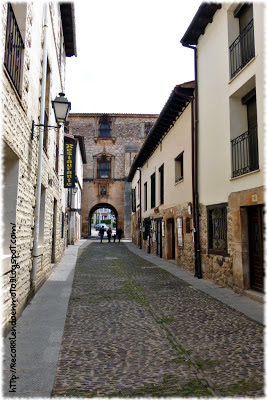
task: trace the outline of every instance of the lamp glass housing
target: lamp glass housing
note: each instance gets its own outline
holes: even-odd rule
[[[54,110],[56,122],[60,124],[67,122],[66,121],[71,108],[71,104],[65,96],[65,94],[63,93],[59,93],[59,96],[56,97],[54,101],[52,101],[52,106]]]

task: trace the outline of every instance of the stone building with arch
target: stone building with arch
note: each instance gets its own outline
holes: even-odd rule
[[[126,181],[134,158],[144,142],[149,131],[158,117],[158,114],[124,114],[74,113],[69,115],[69,119],[67,127],[68,133],[74,135],[78,134],[83,135],[86,152],[87,163],[84,167],[84,173],[83,178],[84,182],[82,198],[82,237],[88,237],[91,233],[91,217],[98,208],[108,208],[112,210],[116,216],[117,226],[121,226],[124,233],[124,237],[131,237],[131,184]]]

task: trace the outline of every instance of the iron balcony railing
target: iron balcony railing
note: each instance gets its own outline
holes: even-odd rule
[[[20,95],[21,93],[22,66],[23,52],[24,46],[22,37],[12,8],[11,4],[8,4],[7,20],[6,35],[5,49],[4,64],[17,91]]]
[[[246,27],[231,45],[229,49],[230,51],[230,68],[231,78],[233,78],[251,59],[255,57],[254,34],[253,18]]]
[[[258,151],[258,144],[257,125],[255,127],[244,133],[231,141],[232,147],[232,177],[236,177],[242,175],[258,169],[259,168]]]

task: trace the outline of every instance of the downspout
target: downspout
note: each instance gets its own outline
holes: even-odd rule
[[[198,79],[197,56],[197,47],[182,43],[184,47],[187,47],[194,50],[194,59],[195,81],[195,120],[194,116],[193,106],[192,108],[192,169],[193,167],[192,174],[193,198],[193,210],[194,232],[195,263],[195,277],[202,279],[201,253],[200,244],[200,235],[199,212],[199,202],[198,179],[198,135],[199,131],[198,106]]]
[[[48,23],[48,3],[44,3],[44,31],[43,54],[43,60],[42,83],[41,94],[40,117],[40,123],[39,144],[38,167],[36,190],[36,197],[35,220],[34,242],[33,249],[33,261],[31,274],[31,278],[34,283],[36,279],[38,260],[38,246],[39,240],[40,218],[41,193],[42,173],[43,142],[44,132],[45,108],[46,86],[47,64],[47,45]]]
[[[139,174],[140,188],[140,228],[139,226],[140,234],[139,232],[140,236],[140,247],[138,248],[142,249],[142,213],[141,202],[142,204],[141,189],[142,184],[141,181],[141,169],[139,168],[136,169],[139,170]]]

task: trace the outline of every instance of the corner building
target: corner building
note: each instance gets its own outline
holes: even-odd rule
[[[106,114],[94,113],[85,114],[75,113],[69,115],[68,130],[69,134],[74,135],[78,134],[83,136],[86,153],[87,164],[84,167],[83,181],[82,214],[82,237],[88,237],[91,233],[91,221],[93,213],[100,208],[109,208],[114,212],[117,222],[117,227],[122,227],[124,237],[131,237],[131,184],[126,182],[133,160],[158,116],[154,114]]]
[[[264,242],[263,238],[264,186],[264,60],[263,56],[264,42],[264,4],[254,3],[202,3],[181,41],[184,46],[194,47],[197,54],[198,114],[198,133],[199,145],[198,152],[200,227],[202,270],[204,278],[210,279],[221,286],[227,286],[237,291],[260,299],[264,290]]]

